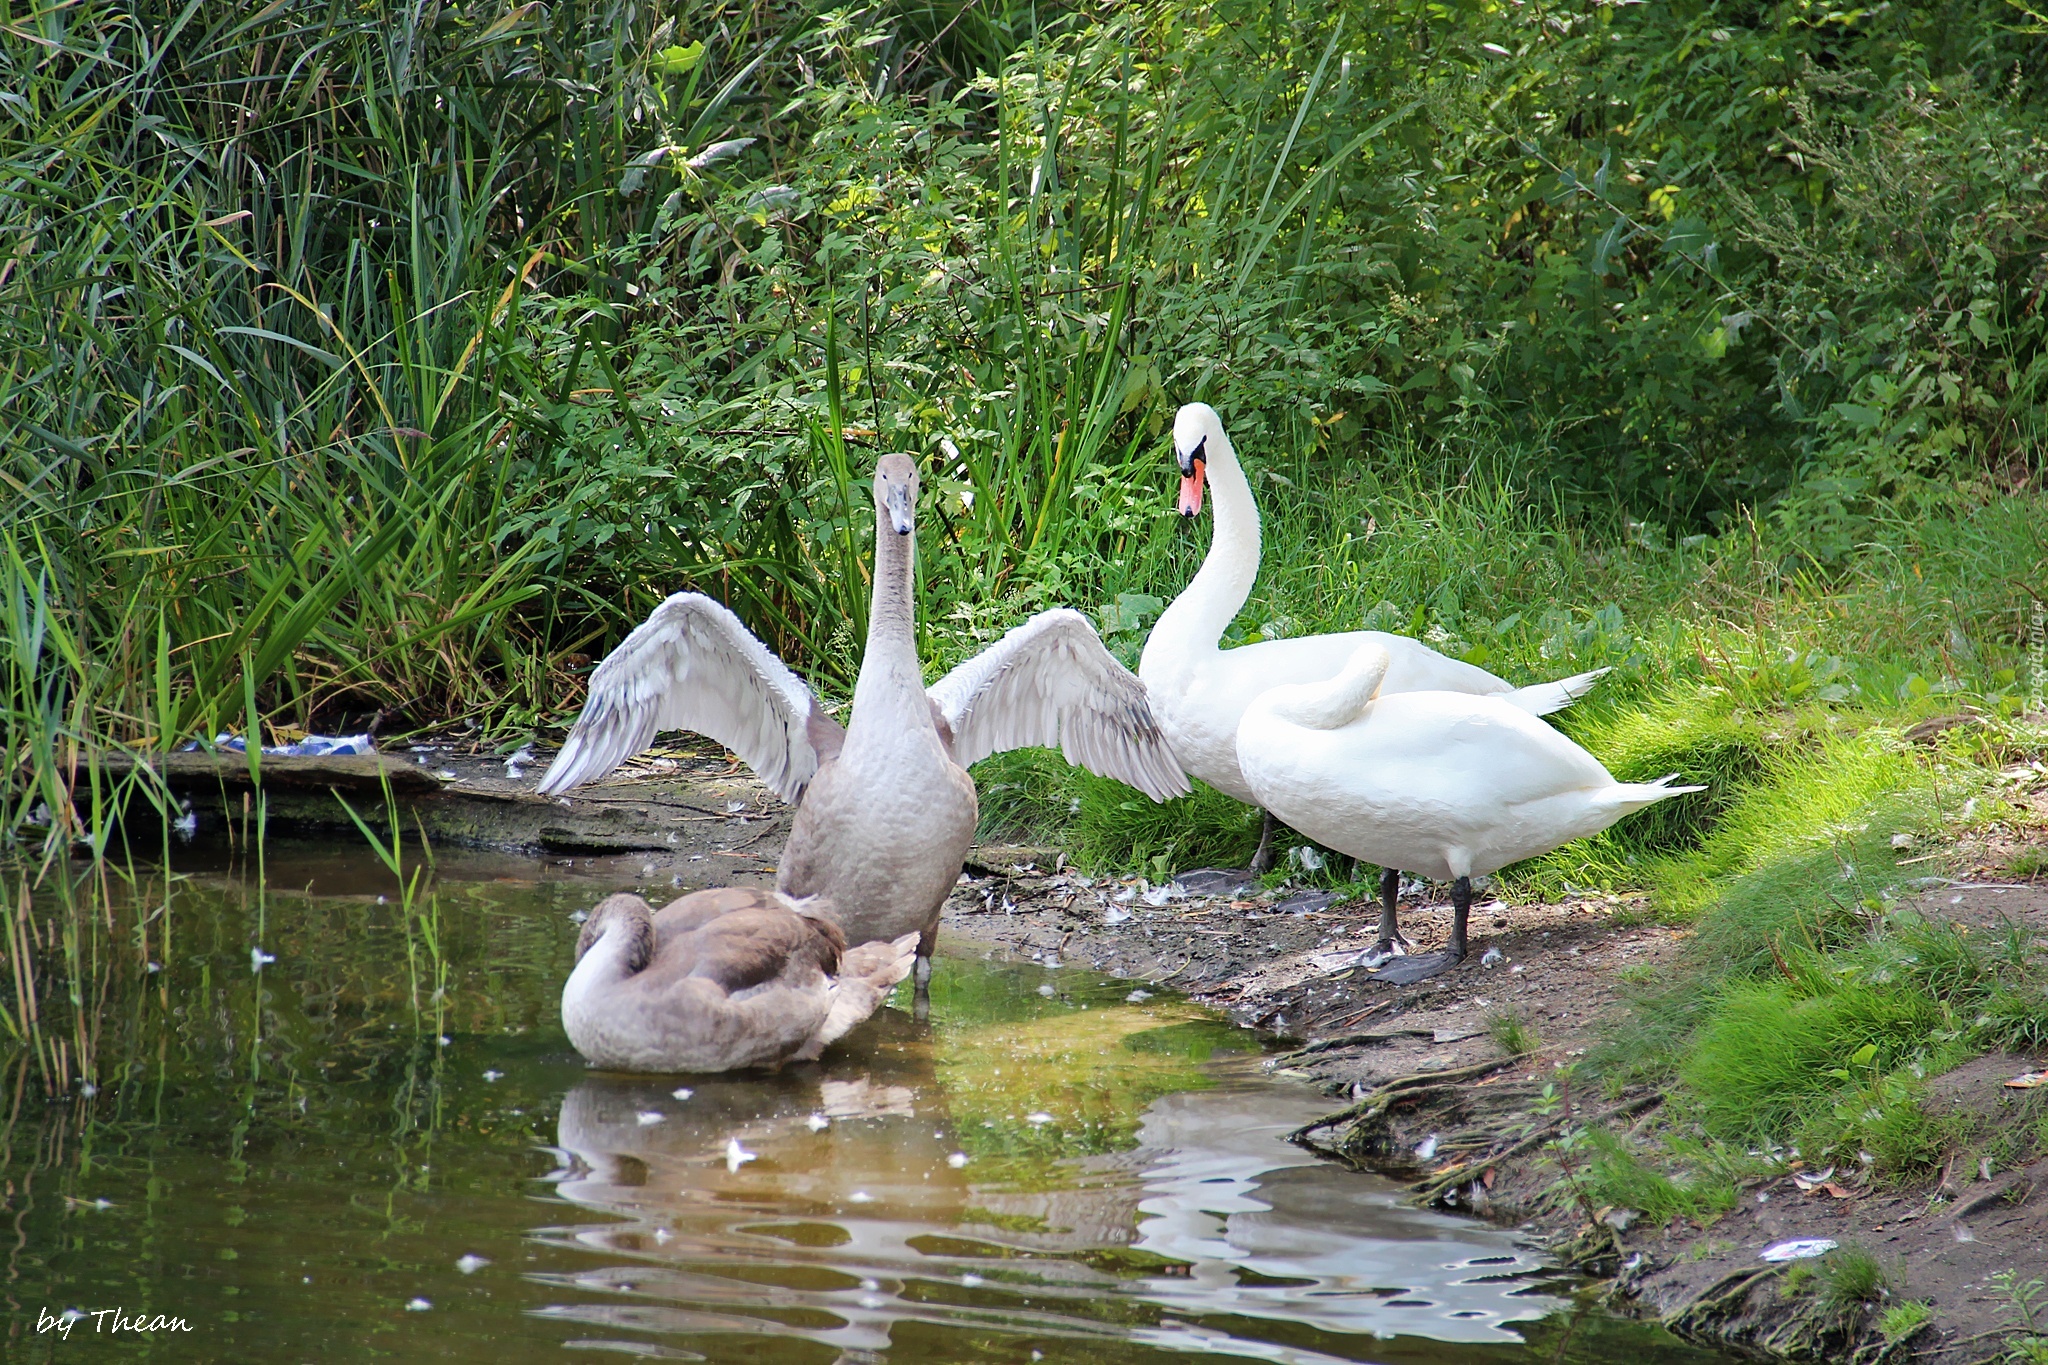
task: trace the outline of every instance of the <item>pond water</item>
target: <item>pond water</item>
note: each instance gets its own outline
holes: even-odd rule
[[[641,1078],[590,1073],[559,1032],[556,1000],[573,951],[572,912],[643,878],[634,863],[443,856],[410,896],[364,852],[299,853],[270,848],[262,877],[219,854],[112,891],[149,916],[149,930],[100,972],[99,1094],[47,1104],[12,1061],[0,1151],[7,1217],[0,1239],[4,1359],[556,1361],[613,1352],[656,1359],[768,1362],[1159,1361],[1205,1355],[1288,1362],[1710,1361],[1650,1328],[1581,1310],[1512,1232],[1402,1207],[1392,1185],[1312,1158],[1283,1134],[1328,1107],[1324,1096],[1267,1074],[1259,1040],[1178,999],[1094,973],[945,956],[936,974],[929,1022],[889,1008],[818,1063],[773,1076]],[[65,1309],[181,1318],[189,1330],[115,1336],[105,1315],[38,1332]]]

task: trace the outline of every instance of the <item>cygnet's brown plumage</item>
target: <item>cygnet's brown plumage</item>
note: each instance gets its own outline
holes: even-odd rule
[[[755,888],[719,888],[686,895],[656,913],[641,897],[619,893],[599,902],[582,928],[575,967],[562,992],[563,1023],[573,1045],[593,1064],[607,1069],[664,1072],[712,1072],[809,1060],[868,1016],[913,967],[918,936],[914,933],[849,949],[830,909],[818,898],[802,900]]]

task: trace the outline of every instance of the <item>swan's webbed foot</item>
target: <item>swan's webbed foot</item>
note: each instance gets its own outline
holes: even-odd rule
[[[1389,984],[1402,985],[1413,984],[1432,978],[1457,965],[1467,955],[1462,951],[1447,949],[1436,952],[1400,957],[1375,970],[1371,970],[1365,979]]]
[[[1390,961],[1407,955],[1411,946],[1406,938],[1397,934],[1393,939],[1381,939],[1369,948],[1362,950],[1351,965],[1372,970]]]

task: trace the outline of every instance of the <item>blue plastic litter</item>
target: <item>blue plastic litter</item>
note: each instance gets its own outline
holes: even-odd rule
[[[337,756],[376,753],[373,738],[366,733],[352,736],[332,736],[310,735],[304,739],[288,745],[264,746],[260,752],[272,756]],[[234,752],[246,752],[245,737],[223,733],[216,736],[212,748]],[[197,740],[184,745],[184,751],[197,751],[201,746]]]

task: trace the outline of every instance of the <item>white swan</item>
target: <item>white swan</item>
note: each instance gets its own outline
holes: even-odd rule
[[[809,690],[728,609],[697,593],[679,593],[666,600],[594,670],[585,707],[538,789],[551,795],[605,775],[662,730],[691,729],[724,743],[797,810],[779,869],[777,889],[792,897],[826,896],[853,944],[920,933],[916,977],[922,996],[942,903],[956,882],[977,821],[976,793],[966,766],[991,753],[1025,746],[1059,746],[1069,761],[1131,784],[1158,801],[1186,793],[1189,785],[1148,707],[1142,683],[1110,655],[1085,617],[1067,608],[1041,612],[926,690],[913,633],[914,510],[919,480],[907,456],[884,455],[875,475],[876,559],[867,645],[846,729],[825,713]]]
[[[1220,638],[1248,598],[1260,561],[1260,519],[1251,490],[1217,414],[1205,403],[1190,403],[1179,408],[1174,425],[1175,453],[1183,474],[1179,510],[1189,518],[1199,512],[1205,480],[1214,486],[1215,519],[1210,551],[1195,578],[1161,615],[1146,642],[1138,670],[1160,725],[1187,772],[1240,801],[1258,801],[1238,768],[1239,721],[1252,699],[1275,685],[1321,681],[1335,675],[1366,640],[1380,644],[1390,657],[1385,693],[1437,690],[1498,697],[1535,716],[1569,706],[1608,670],[1600,669],[1558,681],[1518,689],[1483,669],[1448,657],[1408,637],[1382,632],[1351,632],[1269,640],[1224,651]],[[1270,844],[1270,812],[1253,868],[1263,872]]]
[[[1378,979],[1405,984],[1432,976],[1464,958],[1472,878],[1602,830],[1633,810],[1701,787],[1617,782],[1593,755],[1507,698],[1432,691],[1383,694],[1392,658],[1378,639],[1360,645],[1343,671],[1327,682],[1281,686],[1262,693],[1246,710],[1237,737],[1239,766],[1256,799],[1285,823],[1318,842],[1383,868],[1380,938],[1360,964],[1375,967],[1401,944],[1395,913],[1399,871],[1454,882],[1454,921],[1450,944],[1442,952],[1398,959],[1378,970]]]
[[[617,1071],[712,1072],[809,1060],[868,1017],[913,967],[916,934],[850,948],[823,901],[796,900],[758,888],[717,888],[681,897],[657,913],[637,895],[609,895],[592,911],[579,936],[576,965],[563,988],[562,1019],[571,1042],[592,1064]]]

